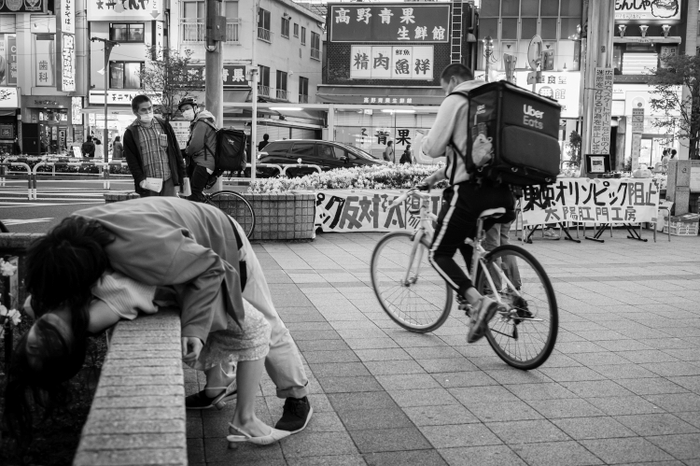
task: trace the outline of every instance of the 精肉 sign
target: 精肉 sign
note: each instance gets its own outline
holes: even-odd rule
[[[681,0],[615,0],[615,21],[633,21],[642,20],[647,21],[651,20],[668,21],[676,21],[681,19]]]
[[[351,46],[350,79],[408,79],[433,80],[433,63],[434,55],[432,46],[412,46],[396,47],[364,46]]]
[[[389,43],[412,42],[435,43],[445,43],[449,42],[450,4],[439,4],[431,5],[407,3],[398,5],[394,3],[389,4],[373,3],[351,4],[345,3],[341,5],[329,5],[328,23],[330,27],[330,42],[362,42]]]
[[[560,178],[553,184],[544,188],[537,186],[527,187],[524,191],[522,201],[523,225],[537,225],[564,222],[578,222],[591,224],[610,223],[635,223],[656,221],[659,199],[659,191],[652,179],[614,179]]]

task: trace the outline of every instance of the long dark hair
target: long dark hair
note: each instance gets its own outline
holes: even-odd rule
[[[91,288],[109,266],[109,260],[104,248],[114,240],[113,236],[97,222],[80,217],[68,217],[55,227],[45,236],[33,242],[27,252],[25,283],[26,289],[32,296],[32,304],[37,320],[32,328],[38,342],[30,356],[27,350],[28,332],[19,339],[8,372],[5,398],[4,421],[12,436],[24,443],[31,440],[32,420],[30,402],[32,398],[50,413],[52,408],[67,401],[66,396],[65,382],[78,373],[85,359],[87,331],[89,320],[88,310],[92,297]],[[70,323],[72,338],[66,340],[63,335],[49,319],[43,318],[48,312],[61,308],[70,308]]]

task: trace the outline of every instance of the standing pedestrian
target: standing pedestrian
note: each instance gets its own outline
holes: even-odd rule
[[[112,160],[121,160],[123,157],[123,146],[121,142],[121,137],[117,135],[114,139],[114,141],[112,145]]]
[[[13,144],[13,155],[20,155],[22,151],[17,137],[15,137]]]
[[[185,152],[188,158],[187,172],[191,182],[191,194],[188,199],[197,202],[204,202],[204,196],[203,192],[206,186],[211,186],[217,180],[214,175],[215,167],[216,134],[217,128],[214,114],[204,109],[200,110],[195,99],[191,97],[185,97],[178,103],[178,109],[186,120],[190,121],[190,135]]]
[[[406,148],[403,153],[400,159],[400,163],[403,164],[413,164],[414,162],[413,156],[411,148],[411,144],[407,144]]]
[[[104,146],[99,138],[94,138],[93,141],[95,145],[95,148],[94,157],[96,160],[103,161],[104,159]]]
[[[396,162],[395,157],[395,151],[393,145],[393,141],[388,141],[385,149],[383,152],[383,159],[386,161],[394,163]]]
[[[176,189],[183,186],[185,175],[185,169],[181,152],[173,129],[168,122],[154,116],[152,102],[148,96],[142,94],[135,96],[132,100],[132,110],[136,118],[132,124],[128,126],[124,134],[124,155],[134,179],[135,191],[143,197],[152,196],[177,196]]]
[[[81,152],[83,157],[93,158],[95,154],[95,145],[93,141],[93,137],[91,136],[87,136],[86,141],[82,144],[81,148]]]
[[[257,145],[257,150],[260,151],[269,144],[269,134],[265,133],[263,136],[263,140],[259,142],[258,147]]]

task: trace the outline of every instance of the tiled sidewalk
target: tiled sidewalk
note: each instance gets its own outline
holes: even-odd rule
[[[188,412],[188,445],[190,465],[330,466],[383,465],[572,465],[627,464],[700,465],[700,238],[674,237],[670,243],[663,237],[647,244],[625,239],[626,231],[615,231],[615,239],[604,233],[605,243],[556,241],[538,238],[526,247],[542,262],[554,283],[560,311],[560,333],[554,353],[542,368],[525,373],[508,367],[496,356],[485,340],[467,346],[463,319],[455,312],[435,334],[417,335],[400,329],[382,313],[369,282],[369,259],[380,234],[322,234],[312,243],[268,243],[255,246],[271,287],[278,310],[300,348],[307,367],[315,413],[308,429],[269,447],[257,447],[245,444],[228,451],[225,437],[233,406],[220,411]],[[273,384],[265,375],[257,408],[258,415],[271,425],[281,416],[283,400],[276,399]],[[200,390],[194,371],[188,371],[188,394]]]

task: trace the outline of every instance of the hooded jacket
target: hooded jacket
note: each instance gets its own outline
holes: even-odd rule
[[[450,141],[464,154],[467,150],[468,118],[469,102],[464,96],[449,94],[440,105],[435,121],[428,134],[423,138],[420,146],[423,153],[432,158],[447,157],[447,163],[445,170],[445,176],[451,185],[470,180],[463,159],[450,148]],[[487,83],[480,80],[473,80],[460,83],[452,91],[468,91]]]
[[[139,194],[143,195],[147,190],[140,188],[140,182],[147,178],[143,170],[143,159],[141,153],[139,132],[135,126],[138,122],[133,122],[125,131],[123,137],[124,155],[135,182],[135,191]],[[166,121],[154,116],[154,124],[160,124],[168,139],[167,155],[171,173],[171,178],[175,186],[179,186],[185,175],[184,164],[181,152],[175,135],[171,125]]]
[[[190,138],[185,153],[197,164],[213,170],[215,165],[214,154],[216,147],[216,131],[217,129],[215,119],[212,113],[206,110],[201,110],[190,124]]]

